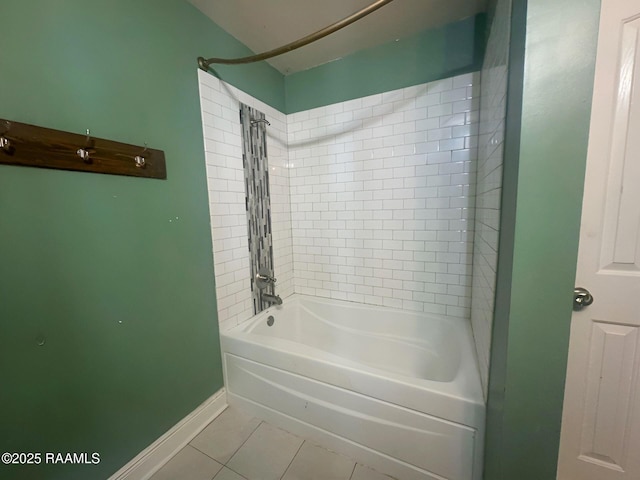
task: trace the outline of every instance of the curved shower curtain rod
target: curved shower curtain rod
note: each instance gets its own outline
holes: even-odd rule
[[[234,59],[216,58],[205,59],[204,57],[198,57],[198,65],[202,70],[208,71],[210,64],[241,64],[257,62],[271,58],[297,49],[331,34],[349,25],[389,3],[394,0],[377,0],[372,4],[353,14],[333,24],[304,37],[295,41],[278,48],[259,54]]]

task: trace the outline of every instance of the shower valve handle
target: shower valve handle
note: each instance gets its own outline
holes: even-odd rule
[[[257,274],[256,278],[262,281],[270,283],[274,283],[278,280],[276,278],[266,275]]]
[[[256,285],[260,290],[264,289],[267,285],[276,283],[277,279],[271,275],[267,268],[260,268],[256,276]]]

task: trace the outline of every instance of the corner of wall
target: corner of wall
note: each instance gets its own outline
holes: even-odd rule
[[[484,49],[486,16],[482,13],[436,28],[432,28],[403,39],[357,52],[340,59],[303,71],[285,76],[285,113],[293,113],[401,88],[408,87],[476,71],[481,68]]]

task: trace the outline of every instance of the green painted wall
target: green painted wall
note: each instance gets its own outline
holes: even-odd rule
[[[432,81],[468,72],[480,70],[483,56],[485,29],[485,14],[480,14],[439,28],[430,29],[398,41],[367,49],[305,71],[295,73],[285,77],[286,99],[286,114]]]
[[[562,2],[550,0],[514,0],[513,5],[504,182],[496,313],[494,322],[485,463],[485,480],[555,480],[571,315],[571,301],[576,262],[599,14],[599,0],[569,0]]]
[[[0,166],[0,238],[2,273],[0,277],[0,365],[5,387],[0,390],[0,451],[100,452],[102,460],[98,466],[0,467],[0,478],[84,479],[106,477],[222,386],[221,376],[195,57],[245,55],[249,51],[183,0],[115,0],[99,3],[76,0],[11,0],[3,2],[3,47],[0,52],[0,117],[76,132],[90,128],[96,136],[165,149],[170,179],[161,181]],[[554,479],[577,243],[599,4],[597,0],[515,0],[505,167],[504,205],[488,418],[486,479]],[[216,68],[218,76],[282,111],[293,112],[480,69],[483,15],[369,50],[285,78],[266,65]],[[45,335],[45,346],[37,346],[36,336]]]
[[[102,460],[98,466],[33,466],[16,468],[0,465],[0,479],[101,479],[114,472],[222,386],[201,122],[200,117],[196,59],[200,55],[247,55],[249,51],[183,0],[111,0],[105,3],[76,0],[4,0],[0,9],[3,24],[0,54],[0,118],[82,133],[90,127],[94,136],[165,149],[169,180],[163,181],[6,166],[0,165],[0,367],[0,452],[99,452]],[[266,65],[219,68],[220,77],[279,109],[284,109],[284,82],[281,74]],[[45,335],[45,346],[37,346],[36,336]]]

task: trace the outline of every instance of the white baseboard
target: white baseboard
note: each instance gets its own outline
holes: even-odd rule
[[[169,430],[109,478],[109,480],[147,480],[181,449],[190,441],[227,407],[226,394],[225,388],[222,388]]]

